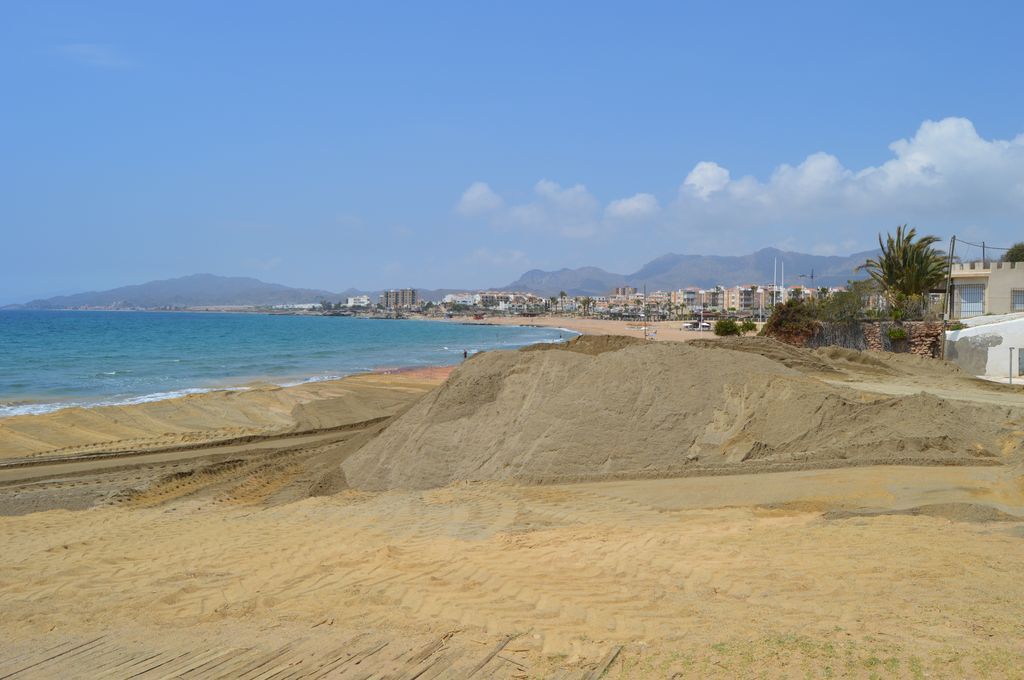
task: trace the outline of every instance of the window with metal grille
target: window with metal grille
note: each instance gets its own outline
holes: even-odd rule
[[[964,318],[980,315],[984,313],[984,302],[985,284],[961,284],[956,287],[957,291],[957,300],[959,304],[959,317]]]
[[[1024,311],[1024,289],[1011,289],[1011,311],[1017,312]]]

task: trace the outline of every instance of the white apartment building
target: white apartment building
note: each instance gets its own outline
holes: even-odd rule
[[[478,303],[478,295],[474,293],[463,292],[461,293],[448,294],[443,297],[443,302],[447,304],[458,304],[470,306]]]
[[[345,304],[346,307],[367,307],[371,305],[371,301],[369,295],[360,295],[362,296],[348,297]]]

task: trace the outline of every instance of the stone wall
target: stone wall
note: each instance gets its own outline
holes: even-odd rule
[[[941,322],[909,321],[901,324],[893,322],[862,322],[862,326],[867,349],[879,351],[912,353],[919,356],[937,358],[940,354],[941,342],[943,327]],[[898,342],[891,341],[889,337],[889,329],[902,326],[908,339]]]
[[[817,332],[811,337],[788,337],[772,336],[779,340],[796,346],[809,347],[839,346],[851,349],[904,353],[910,353],[920,356],[938,358],[940,354],[941,341],[943,329],[941,322],[910,321],[900,324],[890,321],[866,321],[845,324],[826,322],[819,323]],[[889,329],[898,326],[902,327],[908,337],[903,341],[895,342],[889,339]]]

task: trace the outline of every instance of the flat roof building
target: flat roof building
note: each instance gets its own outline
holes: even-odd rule
[[[380,304],[386,309],[399,309],[415,307],[418,303],[418,297],[415,289],[408,288],[406,289],[397,289],[385,291],[380,297]]]
[[[950,275],[952,280],[952,318],[958,319],[989,314],[1004,314],[1024,311],[1024,262],[986,261],[953,263]]]

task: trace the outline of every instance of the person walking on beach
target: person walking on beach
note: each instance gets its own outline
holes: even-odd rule
[[[468,358],[468,351],[464,349],[463,354],[463,356],[464,360]]]

